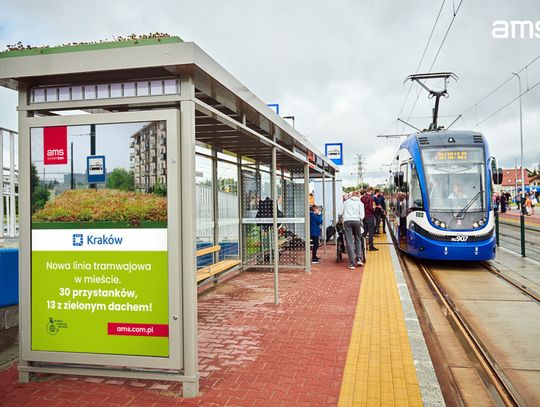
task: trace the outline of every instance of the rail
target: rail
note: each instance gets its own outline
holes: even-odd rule
[[[511,384],[497,364],[489,354],[472,328],[467,322],[442,286],[428,267],[420,261],[414,263],[429,286],[437,301],[443,308],[450,323],[463,345],[467,347],[468,353],[476,359],[478,363],[475,366],[487,389],[491,390],[490,394],[494,397],[496,404],[508,406],[518,406],[523,405],[522,401],[519,396],[515,393]],[[408,271],[407,261],[402,261],[406,270]]]
[[[491,264],[483,262],[479,264],[493,274],[500,278],[504,280],[519,290],[525,295],[531,298],[540,304],[540,293],[538,293],[534,290],[524,285],[518,281],[505,274]]]

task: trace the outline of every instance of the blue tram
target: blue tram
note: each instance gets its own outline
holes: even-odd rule
[[[496,159],[490,157],[487,142],[481,133],[469,131],[429,131],[411,135],[401,143],[399,151],[390,168],[389,187],[391,194],[388,214],[389,222],[400,249],[416,257],[439,260],[489,260],[495,257],[495,239],[494,216],[492,201],[492,183],[501,181],[502,171],[497,168]]]

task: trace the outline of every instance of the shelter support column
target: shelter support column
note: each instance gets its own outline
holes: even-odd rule
[[[323,207],[323,211],[326,211],[327,206],[326,203],[326,181],[325,174],[323,171],[322,178],[322,195]],[[323,218],[322,231],[321,235],[323,239],[323,253],[326,254],[326,226],[327,228],[326,221],[326,213],[323,213]]]
[[[181,184],[181,219],[180,223],[182,256],[179,270],[182,276],[183,318],[184,375],[192,380],[183,382],[183,397],[198,397],[199,389],[197,326],[197,297],[195,277],[196,263],[195,253],[196,249],[196,241],[195,180],[195,104],[191,101],[182,101],[180,105],[180,134]]]
[[[10,217],[8,218],[10,234],[10,237],[16,237],[16,207],[15,168],[15,133],[11,132],[9,134],[9,147],[10,151],[9,155],[10,159],[10,211]],[[2,178],[3,176],[3,167],[2,169]]]
[[[241,262],[242,268],[244,264],[244,260],[243,229],[243,218],[244,210],[243,187],[242,164],[242,156],[238,154],[237,159],[237,180],[238,178],[237,187],[238,213],[238,226],[239,230],[238,249],[239,258]]]
[[[276,305],[279,304],[279,255],[279,245],[278,238],[279,238],[277,222],[278,199],[277,188],[277,175],[276,166],[277,168],[276,148],[272,146],[271,157],[271,186],[272,190],[271,194],[273,205],[273,218],[272,222],[273,244],[273,249],[274,255],[272,256],[273,260],[274,284],[274,300]]]
[[[30,308],[31,304],[30,299],[31,286],[30,279],[30,262],[31,254],[29,238],[24,238],[19,240],[19,365],[19,370],[18,379],[19,383],[28,383],[30,380],[30,372],[23,370],[30,366],[29,358],[26,352],[30,347]],[[18,115],[19,145],[19,185],[31,185],[30,164],[31,160],[30,155],[30,130],[27,118],[34,114],[23,110],[19,110]],[[20,236],[30,236],[31,231],[30,226],[31,213],[29,204],[24,204],[20,206],[20,215],[19,230]],[[28,90],[20,86],[18,93],[18,107],[27,107],[27,98]],[[19,188],[19,198],[23,203],[31,203],[30,188]]]
[[[220,240],[219,231],[219,199],[218,195],[219,191],[218,178],[218,170],[217,151],[215,147],[212,147],[212,189],[213,211],[213,224],[214,226],[213,231],[214,239],[213,244],[218,245]],[[214,253],[214,262],[218,262],[220,251]]]
[[[2,238],[4,233],[4,210],[3,179],[3,131],[4,130],[0,129],[0,238]]]
[[[336,185],[336,181],[335,177],[336,176],[332,177],[332,208],[333,212],[332,214],[333,222],[333,226],[336,227],[338,221],[337,206]],[[333,240],[334,244],[336,244],[337,232],[338,231],[335,231],[333,236]]]
[[[310,240],[310,215],[309,186],[309,165],[305,163],[304,168],[304,189],[305,201],[304,205],[305,229],[305,252],[306,272],[311,272],[311,263]]]

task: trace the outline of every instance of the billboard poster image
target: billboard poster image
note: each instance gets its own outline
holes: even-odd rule
[[[149,137],[166,139],[165,122],[98,125],[91,132],[88,125],[50,128],[33,128],[31,132],[33,188],[32,198],[31,283],[31,350],[41,351],[169,357],[169,322],[166,176],[153,170],[143,162],[145,158],[142,149]],[[91,161],[95,175],[103,176],[111,167],[103,184],[91,184],[87,172],[90,153],[89,133],[94,136],[99,155]],[[49,151],[59,152],[62,147],[66,153],[62,159],[45,159]],[[75,143],[74,156],[67,154],[67,143]],[[159,148],[165,144],[155,140],[152,144]],[[165,158],[166,150],[153,153]],[[105,169],[104,160],[106,155],[109,168]]]

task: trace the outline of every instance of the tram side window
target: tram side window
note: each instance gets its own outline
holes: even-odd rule
[[[408,163],[404,163],[400,165],[400,171],[403,176],[403,179],[399,189],[401,192],[408,193],[408,187],[409,189],[408,182]]]
[[[423,209],[423,202],[420,185],[418,174],[416,168],[413,163],[411,163],[408,174],[409,176],[408,185],[409,183],[409,208]]]

